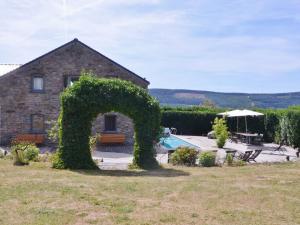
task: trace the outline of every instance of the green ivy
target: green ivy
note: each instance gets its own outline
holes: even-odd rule
[[[119,112],[129,117],[133,120],[135,135],[134,154],[133,165],[142,168],[149,168],[156,167],[158,164],[155,158],[154,142],[158,140],[160,128],[160,112],[159,103],[152,97],[148,93],[145,89],[139,87],[128,81],[116,79],[100,79],[88,73],[83,73],[78,81],[64,91],[61,96],[61,109],[59,119],[59,148],[53,162],[53,168],[59,168],[82,169],[94,169],[96,166],[91,156],[89,141],[91,134],[92,121],[100,114],[113,111]]]

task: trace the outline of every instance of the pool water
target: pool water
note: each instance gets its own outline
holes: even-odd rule
[[[185,147],[200,148],[196,146],[177,137],[173,135],[169,135],[171,136],[165,138],[165,137],[160,139],[160,144],[166,148],[172,150],[170,149],[175,149],[182,146],[183,147]]]

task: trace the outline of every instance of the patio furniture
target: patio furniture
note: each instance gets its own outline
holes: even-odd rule
[[[163,131],[163,137],[168,137],[172,134],[170,128],[164,128]]]
[[[238,136],[233,133],[231,133],[230,132],[229,141],[233,143],[238,143],[239,139]]]
[[[177,133],[177,129],[173,127],[171,127],[170,130],[171,130],[171,134],[172,134],[176,135]]]
[[[262,149],[258,149],[260,150],[255,150],[255,152],[248,158],[247,162],[253,161],[256,162],[256,160],[255,159],[259,156],[262,151]]]
[[[272,150],[275,152],[278,151],[280,154],[280,151],[283,155],[284,154],[284,150],[282,148],[285,143],[285,141],[286,140],[282,139],[279,145],[276,149]]]
[[[250,110],[245,109],[243,110],[234,110],[221,113],[217,114],[226,117],[233,117],[237,118],[237,133],[238,131],[238,122],[239,122],[238,118],[240,117],[244,117],[245,119],[245,128],[246,133],[248,132],[247,119],[247,117],[252,116],[250,117],[264,116],[264,114]]]
[[[100,143],[103,144],[124,144],[125,142],[125,135],[123,134],[112,134],[104,133],[106,134],[101,134],[99,138]]]
[[[263,143],[263,135],[262,134],[258,134],[258,136],[254,137],[252,141],[252,144],[255,145],[262,145]]]
[[[259,134],[243,133],[236,133],[236,134],[240,140],[244,143],[249,144],[253,144],[255,143],[254,139],[256,138],[260,138],[261,140],[261,136]]]
[[[247,162],[253,151],[245,151],[244,153],[239,156],[240,160]]]

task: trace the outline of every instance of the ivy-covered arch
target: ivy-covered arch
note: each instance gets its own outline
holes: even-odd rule
[[[78,81],[64,91],[61,96],[61,110],[59,118],[59,147],[53,161],[53,168],[88,169],[97,168],[91,156],[89,143],[89,139],[91,132],[92,123],[99,113],[104,113],[112,111],[119,112],[129,117],[133,120],[135,134],[134,155],[133,164],[141,168],[149,168],[157,166],[153,144],[158,138],[160,127],[160,110],[158,102],[143,89],[127,81],[116,79],[103,79],[97,78],[89,74],[83,74]]]

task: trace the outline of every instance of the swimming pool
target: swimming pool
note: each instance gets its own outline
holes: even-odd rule
[[[199,147],[183,140],[173,135],[168,136],[170,137],[164,137],[160,139],[160,144],[164,147],[169,150],[175,149],[182,146],[185,147],[189,147],[199,149]]]

